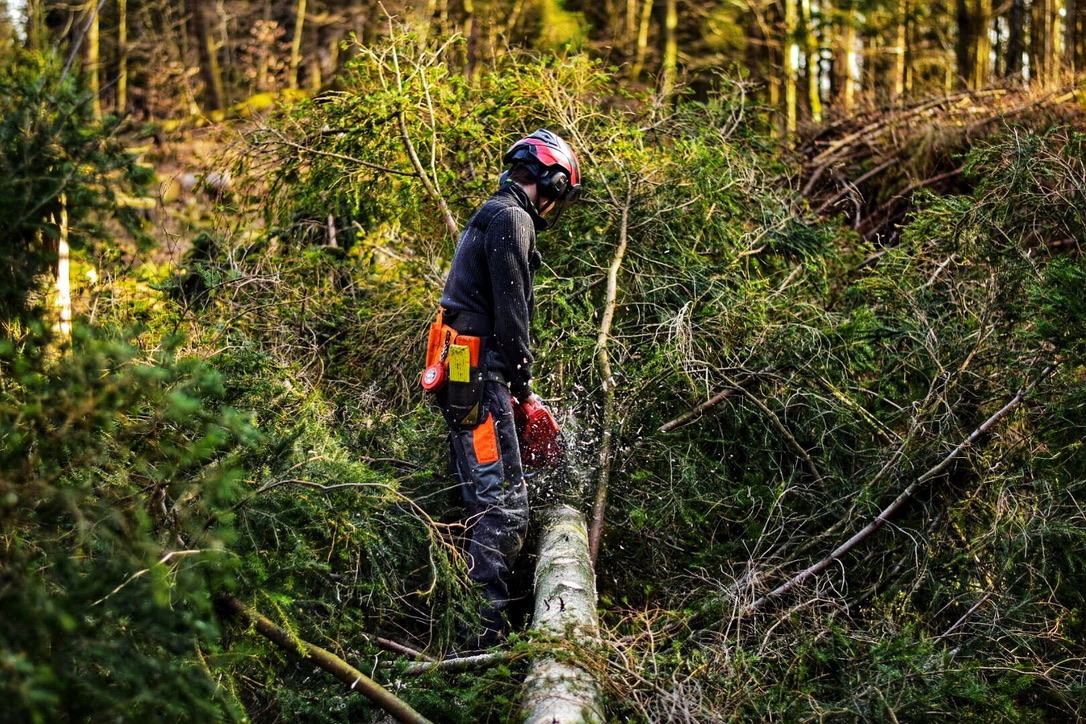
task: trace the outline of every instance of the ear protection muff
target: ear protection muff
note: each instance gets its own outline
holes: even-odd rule
[[[538,185],[540,193],[546,197],[557,201],[562,200],[569,187],[569,177],[565,171],[559,168],[553,168],[545,171],[538,178]]]

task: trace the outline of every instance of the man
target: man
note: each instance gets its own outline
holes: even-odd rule
[[[454,474],[461,487],[471,536],[468,551],[469,577],[480,586],[486,602],[480,613],[482,632],[466,644],[477,650],[495,644],[504,628],[503,613],[509,599],[508,574],[524,542],[529,510],[513,410],[514,404],[540,404],[531,389],[533,356],[530,350],[529,326],[534,306],[533,278],[542,261],[535,244],[537,230],[547,229],[579,195],[581,179],[576,157],[567,143],[551,131],[540,129],[513,144],[502,160],[508,170],[502,175],[499,189],[478,209],[459,239],[441,301],[444,323],[461,335],[479,338],[478,389],[447,383],[436,396],[449,424]],[[469,405],[457,407],[453,398],[470,389]]]

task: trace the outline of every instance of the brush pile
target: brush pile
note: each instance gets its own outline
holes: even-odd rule
[[[801,131],[797,151],[799,155],[801,191],[813,210],[825,218],[840,215],[866,240],[882,246],[895,245],[900,227],[915,208],[914,196],[923,189],[938,195],[968,193],[973,185],[963,173],[964,154],[976,143],[1010,126],[1020,125],[1033,129],[1062,125],[1081,126],[1086,119],[1083,92],[1067,87],[1043,92],[1011,89],[968,91],[897,107],[874,107]]]

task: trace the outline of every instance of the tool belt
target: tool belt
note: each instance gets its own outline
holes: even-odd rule
[[[435,396],[435,400],[449,425],[456,428],[474,428],[484,420],[483,399],[486,381],[493,378],[488,372],[483,361],[485,337],[474,334],[466,334],[445,323],[445,309],[438,312],[436,320],[430,324],[425,363],[420,382],[425,391]]]

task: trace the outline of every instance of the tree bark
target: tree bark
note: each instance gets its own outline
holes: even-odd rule
[[[811,123],[820,123],[822,119],[821,76],[821,53],[817,37],[814,31],[814,23],[811,0],[800,0],[802,14],[801,19],[804,50],[806,61],[806,84],[808,105]]]
[[[799,46],[796,39],[798,27],[798,0],[783,0],[784,4],[782,83],[785,91],[784,95],[783,132],[786,135],[794,133],[797,126],[797,89],[798,81],[797,62],[799,54]]]
[[[986,84],[989,76],[989,58],[991,47],[989,34],[992,12],[992,0],[958,0],[957,7],[958,41],[956,49],[959,80],[969,89],[978,90]]]
[[[59,230],[58,247],[58,257],[56,283],[56,298],[55,305],[58,309],[59,316],[55,329],[64,342],[70,341],[72,330],[72,305],[71,292],[69,231],[66,198],[62,193],[60,197],[60,214],[56,222]]]
[[[1046,88],[1054,84],[1057,76],[1055,45],[1055,30],[1057,19],[1057,0],[1033,0],[1031,6],[1029,70],[1030,74],[1030,84]]]
[[[844,18],[838,26],[836,47],[833,60],[833,89],[834,103],[846,111],[854,108],[856,96],[856,86],[854,76],[857,64],[856,57],[856,9],[849,9]]]
[[[101,120],[102,116],[100,72],[100,28],[99,9],[102,5],[94,0],[88,0],[84,11],[87,17],[84,64],[84,71],[90,96],[92,115],[95,120]]]
[[[637,36],[635,59],[630,71],[630,79],[638,80],[644,68],[647,56],[650,25],[653,4],[653,0],[642,0]]]
[[[115,110],[119,116],[124,116],[127,110],[128,60],[128,35],[127,0],[118,0],[118,71]]]
[[[1064,65],[1067,69],[1070,76],[1074,77],[1077,72],[1086,66],[1086,48],[1083,43],[1086,38],[1086,0],[1066,0],[1065,29]]]
[[[666,5],[663,64],[661,78],[661,94],[665,97],[671,94],[676,82],[677,74],[677,64],[678,46],[677,31],[678,23],[677,0],[666,0]]]
[[[294,32],[291,46],[290,65],[288,85],[289,89],[296,89],[299,87],[298,74],[301,63],[301,52],[306,10],[307,0],[297,0],[295,16]]]
[[[892,99],[901,99],[906,93],[908,88],[909,62],[908,35],[908,24],[909,8],[907,0],[899,0],[897,10],[897,19],[896,42],[894,49],[894,67],[891,94]]]
[[[595,576],[588,552],[588,538],[584,517],[576,510],[564,504],[545,510],[535,577],[535,606],[533,629],[549,635],[572,637],[587,643],[598,639],[598,626]],[[523,705],[525,724],[592,724],[605,722],[598,685],[592,675],[574,662],[560,661],[549,654],[535,661],[525,682]]]

